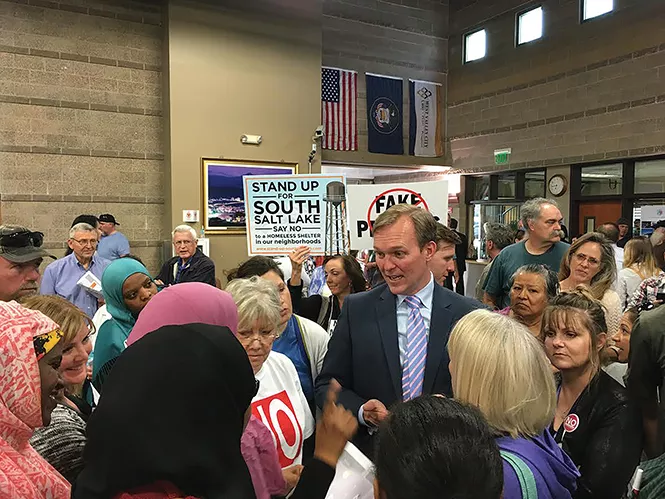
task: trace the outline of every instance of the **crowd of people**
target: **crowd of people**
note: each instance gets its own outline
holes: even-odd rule
[[[58,260],[42,248],[43,234],[18,226],[0,226],[0,498],[151,498],[325,498],[349,441],[373,461],[375,499],[449,498],[496,499],[619,499],[625,497],[638,466],[643,470],[643,496],[656,497],[665,473],[665,403],[659,395],[665,387],[664,349],[665,289],[665,222],[649,238],[627,235],[623,219],[564,243],[559,208],[553,200],[537,198],[521,206],[522,239],[507,224],[487,224],[485,243],[490,260],[472,299],[463,293],[465,235],[436,221],[426,210],[408,205],[394,205],[375,219],[371,254],[312,257],[307,246],[294,249],[286,262],[254,255],[227,273],[227,286],[222,291],[213,262],[198,249],[196,230],[180,225],[172,232],[174,255],[156,277],[132,254],[113,214],[77,217],[68,236],[69,254]],[[101,283],[101,294],[79,282],[91,274]],[[40,276],[39,269],[46,258],[54,259]]]

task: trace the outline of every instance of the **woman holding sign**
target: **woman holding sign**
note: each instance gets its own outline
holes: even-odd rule
[[[639,413],[629,400],[625,389],[600,368],[602,353],[606,344],[607,328],[603,306],[584,288],[580,287],[573,291],[562,293],[554,298],[544,315],[541,334],[549,360],[560,372],[555,416],[550,430],[555,439],[578,467],[581,474],[575,498],[617,499],[622,496],[639,460],[642,447],[642,427]]]
[[[326,282],[332,296],[314,295],[306,298],[302,298],[302,283],[299,277],[303,263],[309,255],[309,247],[303,246],[296,249],[289,254],[292,266],[292,275],[288,283],[295,312],[304,317],[316,322],[324,328],[329,334],[333,333],[338,318],[345,298],[353,293],[367,290],[367,283],[364,277],[362,269],[358,261],[350,255],[336,255],[325,259],[324,266]]]

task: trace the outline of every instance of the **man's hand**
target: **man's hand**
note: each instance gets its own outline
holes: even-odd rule
[[[342,388],[336,380],[332,380],[328,391],[325,405],[323,410],[323,414],[317,426],[314,456],[321,461],[334,468],[342,453],[347,442],[351,439],[358,429],[358,423],[356,417],[351,412],[336,404],[338,393]]]
[[[301,475],[303,469],[303,465],[296,465],[289,467],[282,470],[283,476],[286,483],[286,492],[287,494],[297,485]]]
[[[389,415],[389,411],[388,411],[383,403],[375,399],[371,399],[363,405],[363,418],[367,424],[368,423],[377,426]]]
[[[291,285],[296,286],[300,286],[301,282],[301,276],[302,268],[304,263],[310,255],[311,251],[308,246],[300,246],[289,253],[289,258],[291,262],[291,267],[292,269],[290,281]]]

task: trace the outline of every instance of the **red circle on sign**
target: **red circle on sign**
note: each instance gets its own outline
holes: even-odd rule
[[[372,229],[371,214],[372,209],[375,205],[378,199],[390,193],[394,192],[399,191],[411,194],[417,197],[420,201],[413,206],[418,206],[422,205],[429,213],[429,208],[424,198],[418,193],[412,190],[405,188],[394,188],[389,190],[388,190],[381,193],[375,197],[373,202],[369,206],[367,214],[367,220],[370,230]]]
[[[577,428],[579,425],[579,417],[575,414],[571,414],[566,417],[566,418],[563,425],[564,426],[564,430],[568,433],[574,432]]]

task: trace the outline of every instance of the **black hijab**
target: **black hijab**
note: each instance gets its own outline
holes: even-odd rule
[[[170,482],[184,494],[207,499],[255,499],[251,478],[240,451],[240,441],[244,426],[244,416],[256,391],[255,377],[245,351],[228,328],[201,324],[189,324],[163,327],[127,348],[117,361],[104,387],[104,393],[87,426],[87,442],[84,453],[85,467],[73,488],[72,499],[109,499],[117,494],[161,481]]]

